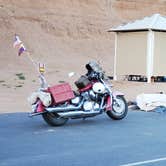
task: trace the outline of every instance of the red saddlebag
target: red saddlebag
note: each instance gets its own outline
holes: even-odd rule
[[[69,100],[74,98],[75,97],[70,85],[67,83],[62,83],[64,84],[54,85],[56,86],[49,87],[48,91],[50,92],[54,100],[55,104],[62,103]]]

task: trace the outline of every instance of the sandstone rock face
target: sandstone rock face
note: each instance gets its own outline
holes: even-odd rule
[[[21,39],[22,39],[35,60],[46,63],[48,74],[52,80],[63,79],[68,72],[72,71],[76,71],[80,74],[85,72],[84,67],[83,69],[85,63],[93,59],[99,61],[110,76],[113,72],[114,39],[114,34],[106,32],[109,28],[114,27],[120,24],[142,18],[145,16],[149,16],[155,13],[159,13],[166,16],[166,0],[89,0],[36,0],[38,1],[30,0],[0,0],[0,47],[1,69],[0,73],[3,78],[4,71],[7,73],[12,74],[17,71],[22,71],[28,74],[29,72],[29,77],[33,76],[34,70],[26,56],[19,57],[15,55],[18,53],[12,47],[13,37],[15,33],[19,34]]]

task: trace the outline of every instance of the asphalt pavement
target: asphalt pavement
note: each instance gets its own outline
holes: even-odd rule
[[[130,111],[125,119],[117,121],[111,119],[105,114],[84,120],[81,119],[77,120],[69,120],[64,126],[58,127],[50,127],[44,122],[41,116],[29,118],[27,113],[14,113],[0,114],[0,166],[56,166],[132,166],[136,165],[155,166],[166,166],[166,113],[145,112],[139,111]]]

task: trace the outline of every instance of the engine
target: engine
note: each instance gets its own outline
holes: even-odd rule
[[[90,91],[87,91],[83,93],[82,94],[82,95],[85,100],[85,102],[83,104],[83,110],[86,111],[94,111],[99,110],[100,107],[98,103],[98,94],[95,94],[93,90],[88,90]]]
[[[71,102],[73,105],[77,105],[81,102],[82,98],[85,100],[83,104],[83,110],[86,111],[93,111],[98,110],[100,106],[99,105],[97,101],[98,101],[98,94],[96,94],[92,91],[94,90],[90,90],[85,92],[84,92],[80,95],[82,96],[78,96],[71,100]]]
[[[102,83],[98,82],[96,84],[95,82],[91,90],[83,92],[82,94],[81,92],[81,96],[78,96],[71,100],[71,103],[75,105],[77,105],[82,101],[80,100],[84,99],[83,108],[84,111],[96,111],[96,110],[98,111],[100,107],[101,97],[106,91],[105,87]]]

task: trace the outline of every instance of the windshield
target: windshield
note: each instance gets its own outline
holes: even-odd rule
[[[94,61],[90,61],[86,66],[86,67],[88,70],[92,70],[97,73],[103,73],[103,71],[101,67],[98,63]]]

